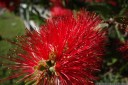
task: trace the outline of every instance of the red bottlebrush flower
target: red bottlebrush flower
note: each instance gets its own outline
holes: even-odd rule
[[[37,85],[94,85],[93,81],[96,80],[95,74],[100,68],[102,60],[102,57],[104,53],[104,48],[106,39],[105,34],[105,32],[102,32],[101,28],[98,26],[101,21],[99,17],[92,13],[80,11],[80,12],[75,15],[53,18],[49,21],[48,20],[46,25],[41,26],[41,28],[38,32],[36,31],[28,32],[25,37],[20,37],[18,46],[22,48],[19,50],[23,50],[23,52],[21,51],[16,54],[20,57],[11,58],[10,60],[14,62],[15,64],[16,65],[9,66],[9,68],[18,72],[18,73],[9,78],[13,78],[18,77],[24,75],[23,80],[27,81],[31,81],[35,83]]]
[[[19,5],[20,1],[21,0],[0,0],[0,8],[5,8],[11,11],[15,10],[18,5]]]
[[[51,13],[52,17],[64,16],[68,15],[72,15],[72,11],[68,9],[62,8],[64,7],[61,7],[57,6],[59,7],[56,6],[52,8],[51,9]]]
[[[128,60],[128,41],[126,41],[119,49],[121,53],[124,57],[124,58]]]

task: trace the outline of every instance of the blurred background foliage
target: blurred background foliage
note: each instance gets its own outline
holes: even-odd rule
[[[102,68],[98,75],[100,77],[98,81],[95,82],[100,83],[128,83],[128,59],[124,58],[121,53],[117,50],[120,45],[125,42],[128,38],[126,31],[128,28],[128,0],[60,0],[63,2],[59,6],[64,9],[69,10],[74,12],[83,9],[90,11],[95,12],[101,16],[103,20],[103,22],[101,26],[108,31],[108,38],[109,36],[108,44],[106,48],[106,54],[104,58]],[[55,3],[51,2],[51,0],[4,0],[0,0],[0,52],[0,56],[7,56],[7,57],[11,54],[11,50],[16,47],[15,46],[6,40],[10,40],[15,41],[17,36],[23,35],[25,32],[25,28],[29,29],[30,30],[37,29],[38,31],[38,26],[45,22],[45,20],[52,16],[52,11],[51,9],[55,7]],[[1,64],[0,65],[0,79],[5,78],[10,75],[11,71],[6,68]],[[19,79],[13,79],[0,83],[0,85],[25,85],[22,81],[17,83],[15,82]],[[0,62],[6,62],[1,58],[0,57]],[[13,6],[11,6],[10,7],[10,3],[13,3]],[[37,27],[34,27],[33,24],[35,25],[36,23]],[[1,5],[2,4],[9,4],[9,5]],[[31,84],[26,84],[26,85],[30,85]]]
[[[16,36],[20,35],[19,36],[24,34],[25,30],[25,27],[21,19],[17,16],[16,16],[12,13],[5,11],[7,12],[5,12],[1,15],[0,16],[0,56],[4,57],[3,56],[9,57],[8,56],[9,53],[10,55],[10,50],[12,50],[15,46],[9,42],[6,41],[6,39],[12,40],[12,41],[16,39]],[[6,68],[4,68],[4,65],[3,67],[1,63],[0,66],[0,79],[5,78],[6,78],[10,75],[11,71]],[[19,85],[21,84],[16,84],[16,80],[8,80],[3,83],[0,83],[0,85]],[[0,62],[7,62],[4,60],[6,59],[0,58]]]

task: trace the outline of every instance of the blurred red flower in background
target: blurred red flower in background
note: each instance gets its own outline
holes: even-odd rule
[[[52,4],[52,6],[50,10],[51,10],[51,13],[52,17],[55,17],[59,15],[60,16],[70,15],[71,14],[71,10],[64,7],[63,2],[62,4],[62,0],[50,0]],[[104,2],[113,6],[117,6],[118,4],[116,0],[105,0],[107,1],[103,0],[94,0],[96,1],[92,0],[80,0],[82,1],[91,2],[89,3],[94,2],[98,2],[99,3]],[[69,4],[69,0],[65,0],[67,4],[68,2]]]
[[[16,53],[19,57],[12,58],[12,57],[8,60],[10,60],[15,63],[15,64],[11,66],[9,64],[9,68],[17,72],[18,73],[13,75],[8,78],[14,78],[22,76],[24,76],[22,80],[23,80],[36,83],[36,85],[94,85],[93,81],[97,79],[94,74],[100,70],[101,63],[102,61],[102,57],[104,54],[104,48],[106,39],[105,32],[101,31],[101,28],[98,26],[101,21],[100,17],[95,15],[96,14],[92,13],[80,11],[76,15],[72,15],[63,17],[53,18],[49,21],[47,21],[47,24],[42,26],[38,32],[36,31],[27,32],[26,36],[19,37],[19,43],[16,44],[20,47],[20,51]]]
[[[20,2],[20,0],[0,0],[0,8],[5,8],[11,11],[14,11],[19,4]]]
[[[51,13],[52,17],[63,16],[68,15],[72,15],[72,11],[70,9],[64,8],[63,3],[62,5],[62,0],[50,0],[53,6],[52,6],[50,10],[51,10]]]
[[[72,15],[72,11],[68,9],[62,8],[64,7],[61,7],[57,6],[59,7],[56,6],[54,7],[52,7],[51,10],[52,17],[64,16],[68,15]]]
[[[62,1],[63,0],[50,0],[53,5],[56,6],[63,6]]]
[[[120,50],[122,55],[123,55],[124,58],[128,60],[128,41],[127,41],[118,49]]]

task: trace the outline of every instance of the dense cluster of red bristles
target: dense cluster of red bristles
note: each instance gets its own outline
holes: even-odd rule
[[[17,44],[19,48],[22,51],[18,51],[17,54],[18,57],[12,58],[11,56],[10,60],[15,64],[11,66],[8,67],[11,69],[15,71],[17,71],[17,73],[9,77],[10,78],[16,78],[22,76],[24,77],[20,80],[22,80],[26,82],[32,82],[36,84],[37,85],[94,85],[93,81],[97,79],[94,74],[100,70],[101,63],[102,61],[102,57],[104,54],[104,48],[106,40],[105,32],[104,31],[103,33],[101,28],[99,28],[99,23],[100,25],[101,21],[100,17],[93,13],[86,12],[82,11],[81,11],[77,13],[78,14],[68,16],[53,18],[47,21],[46,24],[41,26],[39,31],[32,31],[27,32],[25,36],[23,37],[19,37],[19,41]]]

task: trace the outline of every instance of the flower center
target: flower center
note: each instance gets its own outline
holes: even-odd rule
[[[46,75],[50,75],[48,76],[55,75],[56,75],[55,68],[55,63],[56,53],[53,51],[52,50],[50,54],[49,52],[49,60],[43,60],[39,61],[38,65],[34,67],[35,71],[39,72],[37,71],[42,72],[43,72],[45,76]]]
[[[49,60],[47,61],[40,61],[38,65],[33,68],[37,71],[40,71],[45,72],[49,75],[55,74],[55,66],[54,68],[55,64],[53,60]]]

